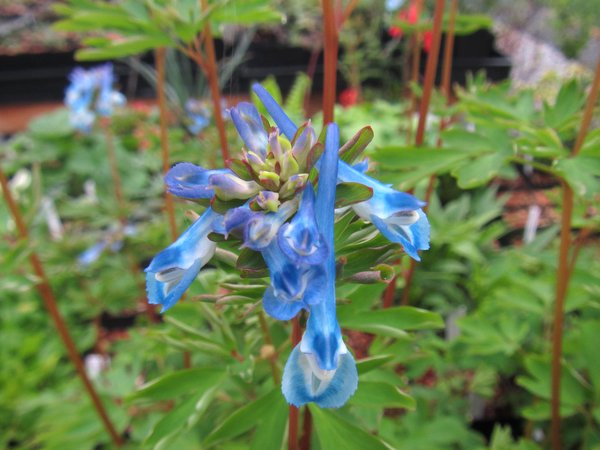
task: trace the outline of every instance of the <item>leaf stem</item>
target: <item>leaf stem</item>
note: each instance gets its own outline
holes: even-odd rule
[[[66,348],[68,356],[75,368],[77,374],[81,380],[104,426],[110,435],[114,445],[120,448],[123,444],[123,440],[112,423],[104,406],[85,370],[83,362],[79,353],[58,308],[55,296],[40,259],[36,252],[32,251],[29,258],[35,274],[39,281],[36,287]],[[19,236],[23,241],[29,241],[29,234],[21,213],[11,193],[6,176],[0,167],[0,186],[5,200],[16,225]]]
[[[300,409],[290,404],[289,410],[288,429],[288,450],[299,450],[298,443],[299,410]],[[298,345],[301,339],[301,329],[299,319],[299,314],[292,319],[292,327],[291,340],[292,350],[297,345]]]
[[[569,258],[569,252],[571,244],[571,230],[573,203],[573,191],[567,182],[563,180],[563,206],[561,218],[560,244],[558,258],[556,293],[555,306],[552,333],[551,391],[551,445],[553,450],[561,450],[561,444],[560,427],[561,429],[560,406],[561,361],[562,355],[562,340],[564,321],[564,305],[574,261],[570,265]],[[572,153],[574,157],[579,153],[590,125],[595,104],[597,100],[600,86],[600,58],[596,67],[594,79],[584,112],[579,133],[576,140]]]

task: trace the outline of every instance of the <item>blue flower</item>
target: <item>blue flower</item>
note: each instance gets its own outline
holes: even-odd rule
[[[231,118],[240,136],[244,142],[247,150],[254,153],[264,159],[266,155],[268,137],[266,132],[260,115],[256,109],[252,104],[245,102],[240,102],[238,105],[230,109]]]
[[[297,201],[291,200],[282,204],[276,212],[260,213],[252,213],[247,219],[244,229],[244,245],[254,250],[261,250],[266,248],[277,235],[282,225],[293,215],[297,208]]]
[[[311,282],[304,295],[304,301],[310,305],[310,314],[305,332],[299,345],[294,348],[285,366],[282,383],[282,391],[288,402],[298,407],[309,402],[313,402],[322,407],[333,408],[341,407],[356,390],[358,383],[358,376],[355,361],[343,342],[339,325],[336,318],[336,304],[335,283],[336,279],[335,256],[333,251],[334,233],[334,211],[339,140],[337,125],[329,124],[327,132],[325,151],[321,161],[318,191],[315,203],[315,213],[318,229],[330,249],[324,262],[318,267],[324,275],[324,282]],[[312,303],[311,299],[320,299]]]
[[[210,185],[210,176],[217,174],[231,174],[231,171],[227,169],[219,169],[211,170],[186,162],[175,164],[167,173],[164,179],[167,186],[167,191],[172,194],[187,199],[210,198],[214,197],[214,191]]]
[[[187,127],[191,134],[195,134],[199,133],[210,124],[210,112],[203,102],[199,100],[190,98],[185,102],[185,110],[187,117],[190,121]]]
[[[373,188],[373,195],[369,200],[353,205],[355,212],[362,218],[373,223],[386,238],[393,242],[401,244],[408,255],[419,262],[418,250],[428,250],[430,232],[429,223],[425,214],[421,209],[425,204],[409,194],[397,191],[362,173],[362,167],[354,168],[339,160],[339,167],[338,180],[357,182]],[[262,86],[255,84],[253,89],[281,131],[290,139],[295,135],[297,129],[295,125],[282,109]]]
[[[316,225],[314,209],[314,191],[311,183],[308,183],[304,189],[301,201],[297,212],[292,221],[283,225],[278,235],[278,240],[279,246],[285,255],[296,264],[304,264],[311,265],[320,264],[326,256],[328,249],[324,240]]]
[[[408,255],[418,261],[421,261],[417,251],[429,249],[429,222],[421,208],[426,204],[409,194],[397,191],[387,185],[383,184],[359,171],[340,160],[338,179],[345,182],[356,182],[370,187],[373,191],[373,196],[368,200],[352,205],[354,211],[362,218],[373,223],[386,238],[393,242],[400,243]]]
[[[70,121],[73,127],[83,132],[89,132],[95,120],[96,113],[104,117],[112,115],[115,106],[123,106],[126,102],[125,96],[113,89],[114,77],[112,64],[108,63],[88,70],[77,68],[73,70],[69,76],[70,83],[65,92],[65,104],[70,110]]]
[[[263,295],[263,309],[271,316],[279,320],[290,320],[302,309],[307,309],[311,304],[319,303],[322,299],[318,296],[312,295],[309,286],[325,284],[325,274],[320,266],[296,265],[282,252],[276,240],[273,241],[261,251],[270,273],[270,284]]]
[[[209,233],[221,227],[220,222],[223,217],[209,208],[171,245],[157,254],[145,270],[148,299],[149,303],[162,305],[162,312],[166,311],[176,303],[197,276],[200,270],[213,256],[217,245],[208,239]]]

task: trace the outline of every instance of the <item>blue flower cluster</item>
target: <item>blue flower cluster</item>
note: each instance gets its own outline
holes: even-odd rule
[[[355,361],[343,341],[336,315],[334,227],[336,186],[338,182],[356,182],[367,186],[374,192],[371,198],[352,206],[358,216],[373,223],[390,241],[399,243],[412,258],[419,260],[418,251],[429,248],[429,224],[421,208],[424,204],[411,195],[394,190],[338,159],[339,133],[336,123],[327,125],[325,145],[319,142],[310,121],[298,128],[262,86],[255,85],[254,90],[275,122],[273,128],[250,103],[240,103],[230,111],[232,120],[245,145],[242,159],[232,161],[231,169],[210,170],[188,163],[177,164],[166,175],[165,180],[170,193],[186,199],[205,199],[234,205],[222,214],[209,207],[176,242],[156,256],[146,270],[149,303],[162,305],[164,311],[173,306],[196,277],[200,270],[213,256],[217,245],[208,238],[209,233],[240,236],[244,246],[261,253],[270,272],[270,284],[263,295],[263,309],[278,320],[289,320],[303,309],[310,312],[305,333],[287,361],[283,375],[282,390],[288,402],[298,407],[312,401],[322,407],[341,407],[357,388],[358,378]],[[314,167],[318,173],[313,185],[308,175]]]
[[[123,105],[127,102],[123,94],[113,89],[114,80],[113,65],[108,63],[86,70],[79,67],[74,69],[69,76],[70,84],[65,91],[65,103],[70,111],[70,120],[73,127],[78,130],[85,133],[90,132],[97,115],[108,117],[112,115],[114,107]]]

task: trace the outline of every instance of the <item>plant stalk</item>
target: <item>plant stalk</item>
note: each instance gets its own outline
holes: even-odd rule
[[[573,192],[570,186],[563,179],[563,206],[561,220],[560,245],[559,249],[557,273],[556,296],[552,332],[551,392],[551,427],[550,432],[552,450],[561,450],[561,441],[560,430],[561,426],[560,409],[561,359],[562,357],[562,339],[564,323],[564,305],[572,270],[570,265],[574,267],[575,261],[570,264],[569,257],[569,252],[571,244],[571,230],[573,203]],[[594,79],[584,112],[579,133],[572,152],[572,156],[576,156],[581,149],[591,122],[600,87],[600,58],[596,67]]]
[[[32,251],[29,258],[35,274],[39,281],[36,287],[66,348],[68,356],[75,368],[77,374],[81,380],[104,426],[110,435],[115,446],[119,447],[123,446],[123,440],[112,423],[104,406],[85,370],[84,364],[58,308],[54,294],[40,259],[36,252]],[[21,213],[11,193],[6,176],[0,167],[0,185],[5,200],[16,225],[20,239],[27,242],[29,238],[29,234]]]
[[[160,142],[163,167],[163,173],[166,174],[170,168],[168,133],[168,114],[165,90],[166,82],[165,70],[166,48],[158,48],[155,52],[155,62],[157,74],[157,94],[160,118]],[[169,228],[172,240],[176,240],[178,236],[174,207],[173,197],[167,192],[165,192],[165,209],[169,225]]]
[[[288,450],[299,450],[298,441],[299,412],[299,409],[291,404],[289,408],[288,431]],[[292,350],[297,345],[298,345],[301,339],[301,329],[299,319],[299,314],[292,319],[292,329],[291,338]]]
[[[410,41],[411,65],[410,63],[411,71],[410,84],[413,85],[418,83],[419,79],[421,52],[421,31],[416,31],[411,37]],[[408,124],[407,129],[407,144],[409,145],[412,140],[412,117],[417,105],[416,96],[411,86],[410,86],[407,113]],[[419,22],[421,14],[423,0],[417,0],[415,4],[417,19]]]
[[[428,112],[432,92],[434,85],[438,62],[442,29],[442,21],[445,4],[445,0],[437,0],[434,15],[432,37],[432,43],[427,60],[425,74],[423,91],[419,111],[419,118],[415,141],[417,147],[423,144]],[[409,298],[416,262],[411,258],[409,268],[405,275],[405,282],[401,300],[401,305],[407,305],[409,302]]]
[[[323,93],[323,126],[334,121],[334,109],[336,94],[337,59],[338,55],[338,31],[336,25],[334,5],[332,0],[321,0],[323,15],[324,45],[324,70]]]
[[[218,82],[218,72],[213,39],[211,29],[210,22],[207,20],[204,27],[204,44],[206,53],[207,65],[206,75],[209,83],[214,113],[214,119],[218,130],[221,147],[221,154],[225,166],[229,167],[229,156],[227,139],[224,121],[222,116],[221,103],[221,97]],[[200,0],[201,4],[201,10],[208,10],[208,0]]]
[[[101,124],[105,137],[110,171],[113,184],[114,195],[117,202],[118,212],[117,216],[122,226],[125,226],[127,220],[125,212],[125,202],[122,190],[122,183],[119,171],[117,155],[114,143],[114,138],[110,126],[110,118],[102,118]]]

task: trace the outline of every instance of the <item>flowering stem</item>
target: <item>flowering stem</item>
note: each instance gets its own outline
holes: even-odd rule
[[[302,435],[300,441],[300,450],[310,450],[311,437],[312,429],[312,416],[308,407],[305,407],[304,411],[303,422],[303,430]]]
[[[411,37],[410,43],[411,55],[412,59],[410,64],[411,72],[410,84],[413,85],[418,83],[421,54],[421,31],[416,31]],[[410,144],[412,140],[412,117],[417,105],[415,92],[413,91],[412,86],[410,86],[407,113],[408,122],[407,131],[407,144]],[[419,21],[421,14],[423,0],[416,0],[415,6],[417,21]]]
[[[68,356],[75,367],[77,374],[80,378],[100,418],[111,437],[115,446],[119,447],[123,445],[123,440],[112,423],[104,406],[85,370],[83,362],[57,306],[57,302],[48,279],[41,262],[36,252],[31,252],[29,258],[38,281],[36,287],[50,315],[67,351]],[[0,167],[0,187],[11,214],[15,222],[20,237],[24,242],[29,240],[28,231],[20,211],[11,193],[6,177]]]
[[[445,3],[445,0],[437,0],[434,15],[431,47],[428,55],[425,73],[423,92],[420,105],[418,125],[415,140],[415,145],[420,147],[423,143],[431,94],[433,89],[439,54],[442,28],[442,22]],[[409,268],[405,275],[405,282],[401,300],[401,305],[408,305],[410,292],[416,264],[411,258]]]
[[[117,202],[118,211],[117,215],[122,225],[124,226],[126,222],[125,203],[122,191],[122,183],[119,171],[117,158],[113,135],[110,126],[110,118],[103,118],[101,122],[102,128],[104,132],[108,156],[109,165],[112,179],[115,198]]]
[[[560,392],[561,370],[562,340],[564,317],[564,306],[571,273],[569,258],[569,251],[571,243],[571,228],[573,204],[573,192],[570,186],[563,179],[563,205],[561,219],[560,243],[558,259],[556,294],[552,333],[551,391],[551,441],[553,450],[561,450],[560,429],[561,425],[560,412]],[[572,152],[572,156],[576,156],[581,149],[591,121],[600,86],[600,59],[596,65],[595,75],[581,123],[581,127]],[[574,260],[571,265],[574,266]]]
[[[169,153],[168,130],[168,114],[165,90],[165,66],[166,48],[158,48],[155,52],[155,62],[157,74],[157,93],[160,118],[160,141],[163,169],[163,173],[166,174],[170,168]],[[175,215],[173,198],[169,193],[165,192],[165,210],[167,214],[171,236],[173,240],[177,239],[177,228]]]
[[[336,25],[333,0],[321,0],[323,13],[324,47],[324,70],[323,93],[323,124],[325,125],[334,121],[334,109],[336,93],[337,60],[338,54],[338,33]]]
[[[289,408],[288,431],[288,450],[298,450],[298,436],[299,414],[299,409],[291,404]],[[298,345],[301,339],[301,329],[299,319],[299,315],[298,315],[292,319],[292,329],[291,340],[292,350],[297,345]]]
[[[213,104],[214,115],[214,119],[218,130],[221,147],[221,154],[225,166],[229,167],[229,156],[226,132],[221,107],[221,97],[218,84],[218,73],[213,39],[209,20],[207,20],[203,29],[205,52],[206,50],[207,65],[206,76],[208,80]],[[208,10],[208,0],[201,0],[201,10]]]

